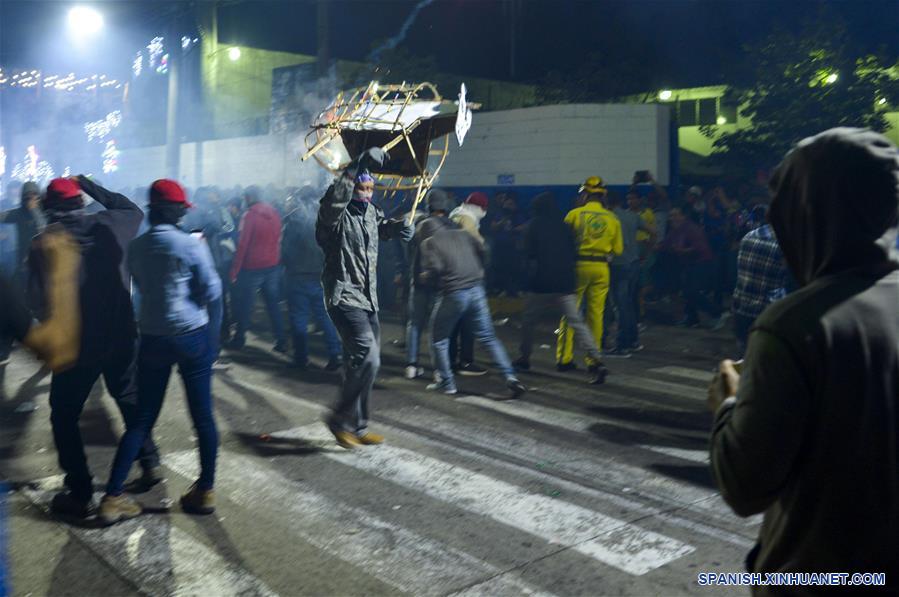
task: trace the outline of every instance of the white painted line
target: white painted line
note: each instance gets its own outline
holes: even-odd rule
[[[662,366],[664,367],[652,368],[648,370],[651,373],[663,374],[675,377],[678,377],[707,384],[711,382],[714,374],[709,370],[703,370],[677,366]]]
[[[473,395],[466,395],[457,398],[453,401],[476,406],[518,418],[556,427],[576,433],[588,432],[592,426],[599,422],[619,425],[618,421],[603,418],[584,413],[580,414],[569,411],[547,407],[535,403],[519,401],[500,401]]]
[[[173,525],[166,516],[142,516],[107,528],[95,529],[70,526],[68,531],[144,594],[186,596],[194,595],[239,596],[271,596],[275,595],[263,582],[247,571],[229,563],[208,547]],[[44,489],[23,491],[30,501],[47,511],[53,494],[52,483],[46,480],[40,484]]]
[[[572,549],[630,574],[642,575],[692,552],[696,549],[682,542],[574,504],[527,491],[515,485],[409,450],[389,445],[382,445],[375,449],[350,452],[325,452],[327,457],[370,474],[520,530]],[[330,432],[321,424],[313,424],[283,432],[273,433],[273,437],[319,441],[331,440]]]
[[[716,519],[727,524],[735,521],[735,516],[717,492],[701,488],[595,453],[582,457],[566,449],[535,440],[523,434],[505,433],[493,427],[465,424],[438,412],[407,409],[401,414],[403,422],[427,429],[497,453],[512,453],[521,458],[539,463],[548,461],[557,469],[585,479],[590,479],[606,487],[665,504],[667,509],[673,508],[687,510],[706,520]],[[575,491],[587,492],[632,511],[645,515],[655,515],[661,510],[652,509],[608,492],[601,492],[548,474],[542,476],[542,480]],[[668,513],[661,516],[672,524],[719,539],[740,547],[751,547],[755,542],[742,536]],[[236,382],[243,386],[289,404],[300,405],[319,412],[326,412],[327,408],[317,403],[260,385]],[[516,465],[485,457],[478,453],[412,434],[419,440],[493,465],[518,469]],[[536,405],[522,401],[496,401],[484,399],[484,406],[498,406],[510,414],[527,411]],[[753,529],[760,524],[761,516],[747,518],[746,526]],[[400,431],[375,421],[377,426],[393,433]],[[554,425],[554,417],[542,422]],[[538,420],[524,414],[522,418]]]
[[[442,414],[407,408],[401,417],[404,423],[427,428],[438,434],[454,438],[476,448],[470,450],[393,428],[390,433],[402,433],[442,450],[449,450],[484,465],[502,468],[529,475],[564,492],[580,493],[610,504],[636,516],[659,516],[673,525],[726,542],[741,548],[751,548],[755,540],[726,530],[682,517],[679,513],[685,511],[704,521],[717,521],[726,526],[744,526],[742,520],[736,517],[717,492],[701,488],[594,453],[580,453],[565,447],[551,445],[521,433],[513,434],[480,424],[463,423]],[[488,452],[513,454],[518,459],[535,463],[531,468],[484,455]],[[551,472],[558,472],[588,480],[604,489],[596,489],[556,476]],[[758,515],[749,526],[758,526],[762,519]],[[643,505],[646,500],[660,504],[655,506]],[[612,492],[624,492],[630,498]]]
[[[684,449],[673,447],[650,445],[640,445],[641,448],[680,459],[703,464],[709,464],[710,460],[709,450],[698,450]]]
[[[501,575],[501,570],[466,553],[420,535],[382,519],[365,510],[347,505],[316,492],[306,484],[291,480],[276,470],[260,465],[260,459],[229,452],[220,452],[217,466],[217,492],[235,503],[252,511],[279,512],[279,524],[293,536],[297,536],[329,554],[353,565],[401,591],[421,595],[440,595],[471,584],[479,579],[497,577],[494,588],[498,594],[517,595],[536,593],[533,589],[513,575]],[[183,477],[195,478],[198,472],[196,451],[184,451],[164,457],[164,464]],[[333,446],[333,439],[328,435],[328,446]]]

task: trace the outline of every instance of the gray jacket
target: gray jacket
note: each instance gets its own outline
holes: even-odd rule
[[[382,210],[374,204],[351,201],[355,182],[349,169],[331,185],[321,201],[316,226],[316,241],[323,250],[325,258],[322,280],[326,304],[330,308],[340,305],[378,312],[377,283],[378,241],[398,237],[405,242],[411,240],[415,229],[403,220],[398,221],[386,219]]]

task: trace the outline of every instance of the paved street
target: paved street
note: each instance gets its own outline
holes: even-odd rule
[[[12,588],[15,595],[379,595],[403,593],[433,595],[648,595],[729,594],[695,585],[699,571],[740,571],[760,521],[735,517],[715,493],[707,467],[707,439],[711,418],[705,407],[705,387],[716,360],[733,350],[729,333],[653,326],[642,337],[647,349],[630,360],[608,362],[613,374],[601,388],[583,384],[583,371],[561,374],[552,369],[554,351],[544,347],[535,352],[534,371],[521,377],[532,390],[522,401],[495,401],[505,391],[499,375],[462,379],[457,398],[425,392],[425,382],[401,380],[402,354],[392,341],[400,336],[395,321],[384,324],[383,368],[374,398],[373,430],[387,435],[388,444],[349,452],[336,446],[321,422],[340,377],[320,371],[293,373],[267,340],[254,338],[229,372],[217,374],[214,387],[221,440],[216,488],[219,507],[215,516],[199,518],[164,508],[196,478],[198,463],[180,381],[173,378],[156,434],[163,452],[168,482],[139,498],[150,511],[137,519],[109,529],[74,527],[50,519],[44,508],[61,482],[49,427],[48,374],[20,350],[5,371],[0,433],[0,471],[13,485],[7,501]],[[99,492],[122,427],[113,403],[98,384],[81,420]],[[517,335],[514,322],[500,329],[511,353]],[[554,339],[547,325],[541,342]]]

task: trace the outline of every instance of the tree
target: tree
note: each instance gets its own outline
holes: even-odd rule
[[[851,48],[845,29],[837,20],[821,14],[817,19],[804,25],[799,35],[782,30],[774,33],[760,44],[745,48],[751,83],[729,88],[721,102],[739,106],[739,115],[750,122],[733,132],[723,132],[719,126],[703,126],[703,133],[715,139],[709,160],[729,172],[745,175],[774,167],[797,141],[836,126],[864,127],[883,132],[890,127],[885,115],[889,106],[895,106],[899,97],[899,64],[888,69],[880,57],[855,51]]]

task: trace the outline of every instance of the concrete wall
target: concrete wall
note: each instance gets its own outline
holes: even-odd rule
[[[451,153],[440,175],[439,185],[454,187],[525,186],[549,186],[578,184],[590,176],[599,175],[610,185],[628,185],[637,170],[650,169],[661,184],[668,185],[670,176],[669,107],[651,104],[639,105],[585,104],[548,106],[479,114],[475,112],[472,128],[461,149],[451,141]]]
[[[265,185],[270,183],[279,186],[300,186],[304,184],[319,184],[326,173],[312,161],[305,163],[299,161],[301,140],[288,135],[263,135],[183,144],[181,148],[180,181],[190,187],[213,184],[223,186],[258,184]],[[113,176],[107,176],[116,186],[132,186],[147,185],[153,180],[165,176],[165,146],[122,150],[119,159],[119,171]]]
[[[650,169],[662,185],[670,184],[668,107],[655,105],[591,105],[550,106],[477,114],[463,147],[459,148],[453,138],[450,153],[437,184],[458,189],[501,187],[516,187],[528,195],[545,188],[564,187],[566,194],[590,176],[599,175],[612,187],[629,185],[636,170]],[[191,187],[207,184],[224,186],[273,183],[277,186],[320,185],[329,177],[314,161],[299,163],[303,139],[295,135],[263,135],[183,144],[181,150],[181,182]],[[109,182],[119,186],[143,186],[164,175],[165,147],[122,150],[119,160],[120,169]]]

